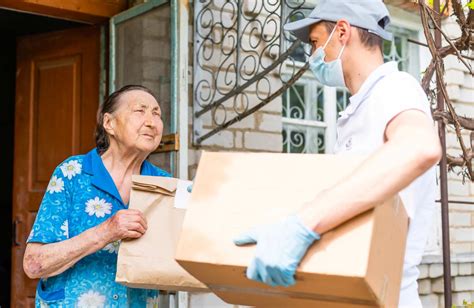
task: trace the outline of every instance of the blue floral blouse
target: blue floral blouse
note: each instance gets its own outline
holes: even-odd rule
[[[52,175],[27,242],[32,243],[51,243],[63,241],[78,235],[86,230],[103,222],[120,210],[129,207],[123,203],[120,195],[97,150],[95,149],[84,155],[72,156],[59,165]],[[128,288],[115,282],[117,255],[119,242],[108,243],[103,249],[82,259],[66,271],[56,276],[40,280],[37,287],[36,298],[36,307],[156,307],[158,303],[158,291]],[[141,167],[141,174],[155,176],[171,176],[164,171],[145,161]]]

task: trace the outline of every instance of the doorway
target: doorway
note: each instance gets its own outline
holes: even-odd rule
[[[11,278],[13,273],[12,266],[12,252],[11,248],[20,237],[14,230],[14,221],[12,221],[13,209],[13,182],[15,135],[15,111],[17,52],[17,40],[23,36],[62,30],[82,26],[82,24],[74,22],[3,9],[0,9],[0,34],[2,38],[2,48],[0,48],[0,126],[3,138],[2,151],[0,162],[0,170],[2,170],[2,185],[0,185],[0,247],[2,251],[0,255],[0,307],[9,307],[11,302]]]

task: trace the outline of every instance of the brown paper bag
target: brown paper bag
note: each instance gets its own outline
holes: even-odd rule
[[[186,209],[179,209],[174,207],[174,197],[176,192],[178,180],[174,178],[143,176],[132,176],[133,184],[130,199],[130,209],[137,209],[143,212],[147,220],[148,230],[141,238],[134,240],[125,240],[121,243],[118,254],[116,281],[130,287],[165,290],[188,291],[205,291],[206,287],[181,267],[174,259],[175,251]]]

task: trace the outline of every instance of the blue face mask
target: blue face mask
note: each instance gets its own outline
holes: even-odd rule
[[[345,83],[344,78],[341,59],[340,59],[345,47],[345,44],[342,48],[336,60],[329,62],[324,61],[326,55],[324,50],[331,39],[336,29],[334,28],[324,46],[318,48],[309,59],[310,68],[313,73],[318,81],[322,84],[327,86],[338,87],[346,87]]]

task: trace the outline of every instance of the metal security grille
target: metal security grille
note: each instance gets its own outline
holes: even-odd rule
[[[296,68],[293,62],[304,57],[304,51],[299,41],[295,41],[288,32],[283,32],[283,26],[286,22],[303,18],[315,4],[309,6],[306,1],[282,0],[201,0],[195,1],[194,44],[194,143],[199,144],[208,138],[258,110],[286,91],[307,69],[307,64]],[[284,74],[280,73],[288,63],[293,63],[291,72]],[[203,122],[206,122],[207,130],[203,129]]]

